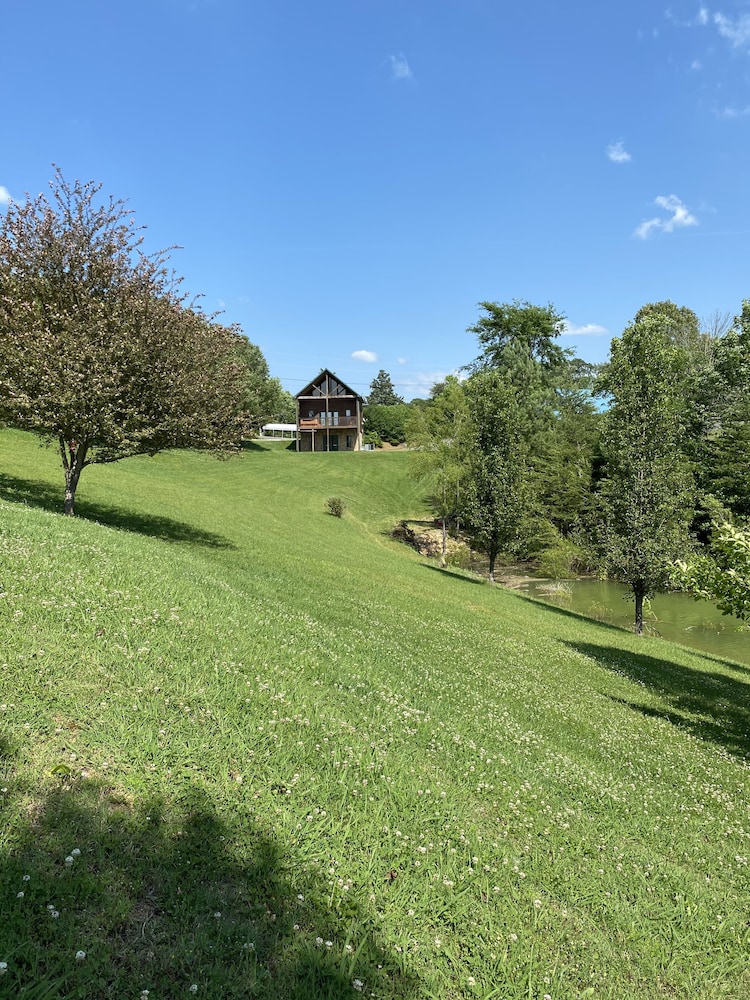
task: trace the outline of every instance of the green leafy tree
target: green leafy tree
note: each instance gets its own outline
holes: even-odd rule
[[[598,414],[592,398],[595,368],[579,360],[556,342],[564,329],[565,317],[550,304],[541,306],[518,300],[509,303],[481,302],[483,314],[469,330],[477,336],[481,352],[468,369],[476,373],[495,371],[515,390],[517,434],[522,438],[530,484],[526,495],[530,505],[524,517],[524,530],[528,546],[523,554],[535,560],[550,544],[556,545],[576,531],[591,502],[592,460],[597,437]]]
[[[239,446],[242,431],[243,367],[239,359],[240,335],[236,328],[221,326],[184,302],[164,253],[146,256],[141,249],[143,239],[123,201],[99,199],[100,186],[92,182],[68,184],[58,170],[52,183],[52,203],[41,195],[22,204],[12,202],[0,226],[0,412],[9,422],[58,445],[65,477],[64,513],[73,515],[79,478],[86,465],[114,461],[137,454],[153,454],[167,447],[204,448],[227,454]]]
[[[695,598],[713,601],[724,614],[730,614],[744,621],[750,620],[750,531],[736,527],[726,521],[717,527],[708,552],[702,553],[688,562],[679,560],[676,565],[676,582],[683,588],[693,593]]]
[[[528,440],[524,434],[525,415],[516,390],[497,370],[476,372],[465,384],[467,407],[467,444],[466,483],[462,507],[466,524],[476,545],[487,554],[489,561],[489,580],[494,584],[496,559],[500,552],[513,549],[525,535],[531,503],[531,475]]]
[[[256,433],[266,422],[273,421],[293,423],[296,419],[296,407],[292,395],[284,390],[279,380],[270,376],[268,365],[260,348],[243,336],[240,347],[239,355],[245,367],[245,392],[243,402],[243,410],[249,428]]]
[[[564,328],[565,318],[550,305],[539,306],[515,299],[511,304],[486,301],[478,303],[484,314],[467,331],[476,335],[481,353],[467,368],[473,372],[489,369],[500,371],[525,396],[524,401],[529,408],[549,400],[549,391],[554,389],[570,354],[555,341]]]
[[[407,440],[411,449],[415,476],[430,483],[432,507],[442,524],[441,566],[446,564],[448,522],[459,519],[463,497],[462,490],[465,480],[466,438],[468,419],[466,399],[462,385],[455,376],[448,376],[427,406],[411,406],[411,414],[407,424]]]
[[[668,319],[657,312],[649,312],[627,328],[622,337],[612,342],[610,359],[599,384],[611,402],[604,420],[601,448],[605,461],[605,475],[600,487],[600,520],[597,530],[597,544],[606,569],[629,586],[635,601],[635,632],[643,632],[643,599],[669,586],[672,563],[689,549],[688,529],[693,511],[692,481],[684,454],[685,429],[684,402],[687,363],[684,351],[668,337]]]
[[[532,462],[534,469],[539,518],[547,519],[564,539],[581,530],[582,524],[588,520],[593,498],[593,471],[600,433],[601,417],[593,398],[596,367],[574,359],[567,359],[555,390],[557,399],[553,417],[548,424],[548,429],[535,440]]]
[[[717,497],[735,516],[750,517],[750,476],[747,459],[750,442],[750,300],[745,300],[740,313],[724,336],[712,339],[715,378],[710,421],[699,458],[699,481],[705,491]]]
[[[363,425],[366,433],[377,435],[380,440],[394,445],[405,443],[407,434],[406,427],[408,418],[411,411],[409,405],[402,402],[398,404],[366,404],[363,409]]]
[[[390,406],[405,403],[404,399],[396,393],[390,376],[385,370],[381,369],[378,374],[372,381],[370,385],[370,392],[366,401],[369,405]]]

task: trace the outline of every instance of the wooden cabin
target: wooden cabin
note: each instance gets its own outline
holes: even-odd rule
[[[297,412],[297,451],[358,451],[362,449],[362,410],[365,400],[328,370],[324,370],[296,396]]]

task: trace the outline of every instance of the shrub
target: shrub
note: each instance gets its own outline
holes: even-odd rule
[[[339,497],[329,497],[326,502],[328,512],[333,516],[341,518],[346,510],[346,505],[343,499]]]

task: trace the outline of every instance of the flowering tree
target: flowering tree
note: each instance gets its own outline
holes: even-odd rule
[[[58,445],[65,476],[64,513],[73,515],[78,480],[85,466],[174,447],[207,448],[224,454],[238,447],[243,427],[242,405],[247,371],[241,356],[242,338],[236,328],[220,326],[197,309],[187,306],[164,253],[147,256],[141,249],[143,239],[123,201],[99,201],[100,184],[67,183],[58,169],[51,184],[52,204],[43,195],[9,207],[0,227],[0,418]]]

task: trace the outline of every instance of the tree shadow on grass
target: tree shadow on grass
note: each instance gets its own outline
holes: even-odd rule
[[[358,987],[379,997],[416,998],[420,984],[381,947],[372,921],[353,904],[344,918],[328,910],[326,889],[300,874],[272,833],[245,822],[241,837],[234,836],[205,792],[189,785],[175,807],[156,797],[140,801],[100,781],[64,781],[41,797],[21,788],[7,788],[0,811],[26,809],[27,818],[4,840],[8,846],[0,851],[0,960],[7,962],[7,972],[0,979],[0,997],[60,997],[94,1000],[135,997],[147,990],[157,999],[184,996],[305,1000],[350,1000]]]
[[[750,683],[720,672],[695,670],[669,660],[585,642],[568,642],[570,647],[594,659],[607,669],[641,684],[661,700],[662,705],[645,704],[611,696],[614,700],[650,717],[662,718],[704,740],[713,742],[731,754],[746,760],[750,754]]]
[[[76,502],[76,516],[99,524],[172,542],[184,542],[216,548],[234,548],[233,544],[222,536],[170,518],[133,511],[110,505],[98,504],[82,500]],[[0,498],[62,515],[62,491],[45,482],[20,478],[0,473]]]
[[[539,608],[543,608],[548,611],[571,621],[593,625],[601,629],[622,634],[630,634],[629,630],[601,619],[570,610],[555,603],[545,601],[515,588],[505,588],[512,591],[518,598]]]
[[[442,567],[428,563],[421,563],[422,567],[452,579],[471,584],[487,585],[488,581],[484,578],[468,576],[465,571],[454,569],[448,566]]]

